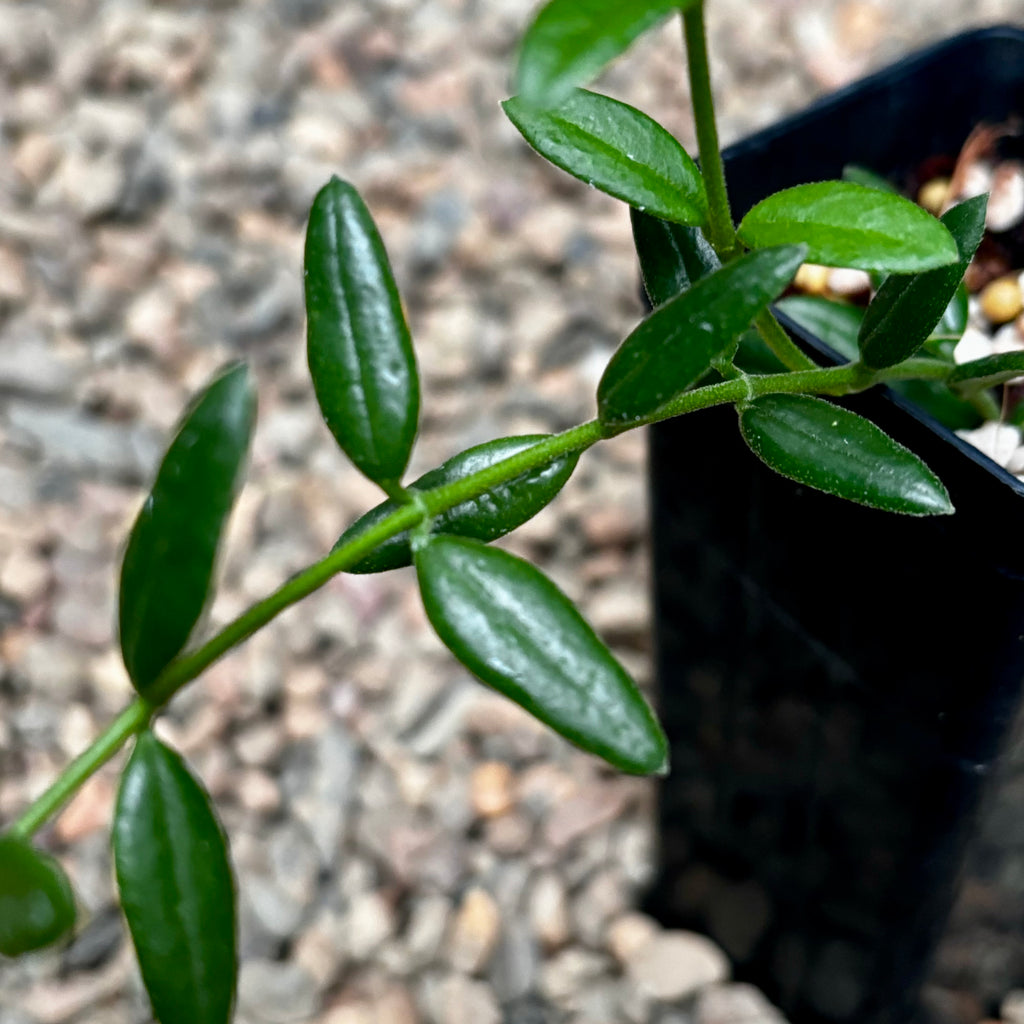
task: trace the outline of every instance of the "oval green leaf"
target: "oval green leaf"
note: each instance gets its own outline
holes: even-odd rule
[[[719,269],[721,265],[719,258],[699,227],[688,227],[653,216],[634,207],[630,211],[634,243],[640,265],[644,286],[653,307],[660,306],[689,288],[697,281]]]
[[[186,414],[161,463],[154,485],[136,520],[128,540],[121,569],[119,600],[120,642],[124,661],[135,689],[144,693],[170,661],[182,651],[210,596],[218,545],[242,479],[256,412],[256,396],[246,366],[237,364],[218,375],[195,401]]]
[[[864,313],[861,308],[816,296],[804,295],[796,295],[783,298],[776,305],[776,309],[788,317],[805,330],[818,337],[846,359],[853,361],[859,359],[858,334]]]
[[[746,245],[755,248],[806,242],[809,262],[833,266],[906,273],[911,273],[957,262],[958,248],[943,224],[907,198],[850,182],[831,181],[800,185],[775,193],[754,206],[741,221],[737,234]]]
[[[990,387],[1001,385],[1024,375],[1024,352],[1009,352],[970,361],[957,366],[947,379],[949,385],[967,393]]]
[[[955,263],[913,275],[893,274],[885,280],[866,310],[859,334],[859,343],[863,364],[875,369],[892,366],[915,354],[941,321],[956,293],[984,233],[987,195],[979,195],[952,208],[940,218],[958,246],[959,259]]]
[[[433,520],[435,532],[469,537],[486,542],[505,535],[529,520],[553,500],[571,475],[578,461],[579,453],[571,453],[513,479],[491,488],[476,497],[437,515]],[[425,491],[452,484],[531,447],[550,435],[523,435],[494,440],[463,451],[422,476],[409,486],[411,490]],[[356,574],[380,572],[410,565],[412,561],[409,530],[385,541],[368,556],[346,570]],[[343,533],[335,545],[335,549],[358,538],[400,507],[390,498],[364,514]]]
[[[603,95],[576,88],[557,108],[538,108],[515,96],[502,104],[505,113],[531,146],[549,161],[575,177],[612,196],[665,219],[687,225],[701,225],[707,218],[707,200],[700,170],[676,139],[660,124],[633,107]]]
[[[552,106],[564,99],[573,87],[587,84],[610,62],[622,53],[641,35],[658,24],[675,11],[691,7],[698,0],[618,0],[614,4],[601,0],[550,0],[540,10],[524,34],[519,51],[516,75],[516,90],[526,101],[538,106]]]
[[[122,777],[114,814],[113,845],[116,874],[121,902],[134,943],[145,986],[159,1024],[227,1024],[231,1016],[237,973],[234,883],[228,857],[226,841],[207,794],[179,756],[147,731],[140,735]]]
[[[747,445],[765,464],[783,476],[813,488],[870,507],[916,516],[953,513],[953,508],[943,485],[921,460],[866,419],[823,400],[801,395],[775,394],[757,399],[740,409],[740,428]]]
[[[627,337],[612,358],[600,382],[597,395],[600,420],[607,425],[636,422],[653,413],[698,381],[719,357],[732,351],[741,335],[757,314],[786,287],[805,257],[805,246],[787,246],[747,254],[723,266],[656,310]]]
[[[355,188],[335,177],[318,192],[312,207],[305,241],[305,295],[307,318],[307,356],[315,392],[324,420],[342,450],[367,477],[381,484],[399,480],[407,465],[417,430],[419,406],[419,383],[412,343],[386,251],[370,214]]]
[[[441,639],[468,669],[580,748],[601,757],[620,770],[639,774],[664,773],[667,769],[667,742],[656,718],[638,688],[564,594],[532,565],[506,552],[469,539],[435,536],[416,552],[415,562],[426,613]]]
[[[66,874],[55,859],[26,842],[11,836],[0,837],[0,956],[15,957],[39,949],[58,940],[73,928],[76,918],[74,896]]]

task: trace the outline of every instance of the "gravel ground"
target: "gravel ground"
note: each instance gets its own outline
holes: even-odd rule
[[[193,9],[120,0],[55,2],[0,4],[0,773],[0,821],[8,821],[99,731],[130,695],[113,636],[116,558],[167,434],[189,394],[231,355],[249,360],[260,386],[260,415],[249,481],[234,518],[211,630],[318,556],[379,496],[340,456],[319,420],[304,364],[300,269],[304,220],[314,192],[335,172],[360,187],[386,239],[414,332],[425,390],[413,474],[494,435],[561,429],[590,416],[602,363],[640,315],[626,210],[534,158],[498,110],[530,0],[370,0],[333,6],[320,0],[221,0]],[[654,869],[653,783],[614,776],[473,682],[431,635],[406,571],[375,577],[342,576],[229,656],[174,702],[160,728],[205,779],[230,835],[241,895],[240,1024],[311,1020],[322,1024],[757,1024],[781,1020],[753,989],[727,983],[729,963],[707,939],[662,929],[633,910]],[[711,0],[709,13],[722,134],[727,142],[920,44],[972,24],[1024,19],[1020,0],[894,5],[866,0]],[[559,581],[642,682],[650,679],[643,437],[628,434],[587,455],[559,501],[507,542]],[[40,840],[66,863],[82,903],[81,928],[69,947],[0,967],[1,1024],[123,1024],[150,1019],[113,899],[107,836],[118,762],[98,774]],[[667,25],[606,74],[602,87],[656,115],[692,147],[677,25]]]

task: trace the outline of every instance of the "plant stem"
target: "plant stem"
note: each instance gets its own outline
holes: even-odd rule
[[[144,696],[136,698],[60,775],[11,825],[10,834],[27,840],[76,793],[83,783],[116,753],[131,736],[144,729],[158,709],[208,667],[286,609],[326,584],[332,577],[362,560],[383,542],[493,488],[569,454],[582,452],[598,441],[641,426],[717,405],[741,402],[772,393],[848,394],[887,380],[915,378],[941,379],[953,371],[951,366],[929,359],[910,359],[894,367],[872,372],[859,364],[764,375],[743,376],[683,393],[644,419],[619,426],[602,424],[595,419],[545,439],[491,466],[453,482],[428,491],[400,491],[411,500],[361,534],[285,582],[281,587],[249,608],[194,651],[171,662]]]
[[[730,209],[726,183],[719,145],[710,75],[704,19],[703,0],[699,0],[682,12],[684,40],[686,46],[691,99],[694,114],[700,161],[708,202],[708,226],[709,240],[724,263],[739,250]]]
[[[776,357],[790,370],[809,370],[819,368],[817,363],[803,352],[792,340],[770,310],[766,309],[755,319],[755,325],[764,342]]]

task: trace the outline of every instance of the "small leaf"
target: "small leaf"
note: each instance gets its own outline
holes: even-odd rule
[[[372,217],[353,186],[334,177],[317,195],[312,206],[305,243],[305,294],[307,318],[307,357],[317,399],[326,424],[344,452],[367,477],[381,484],[399,480],[406,468],[417,429],[419,405],[419,385],[412,343],[388,258]]]
[[[416,552],[415,561],[426,613],[441,639],[468,669],[580,748],[601,757],[623,771],[644,774],[666,771],[668,746],[657,720],[637,687],[564,594],[536,568],[509,553],[468,539],[435,536]]]
[[[866,310],[859,334],[861,358],[865,365],[877,369],[895,365],[917,352],[943,317],[954,298],[985,230],[986,194],[964,201],[946,212],[941,220],[955,240],[959,254],[958,262],[914,275],[890,275],[882,285]]]
[[[653,216],[634,207],[630,211],[634,242],[645,288],[653,307],[660,306],[687,289],[697,281],[720,268],[720,260],[699,227],[688,227]]]
[[[886,386],[915,404],[951,430],[963,430],[976,428],[982,422],[983,418],[975,407],[963,400],[943,382],[928,380],[904,380],[891,382]]]
[[[949,385],[967,393],[1006,383],[1024,375],[1024,352],[1015,351],[981,358],[961,364],[955,368],[947,379]]]
[[[786,287],[805,257],[805,246],[789,246],[747,254],[729,263],[657,309],[628,336],[612,358],[597,388],[600,421],[606,424],[634,422],[654,412],[699,380],[722,354],[730,353],[755,316]]]
[[[637,208],[682,224],[699,225],[707,219],[707,203],[703,180],[695,163],[669,131],[641,111],[608,97],[577,88],[556,108],[541,109],[515,96],[501,104],[507,116],[533,148],[552,163],[581,180]]]
[[[169,662],[182,651],[209,598],[219,541],[242,479],[256,412],[256,397],[245,365],[237,364],[218,375],[191,406],[164,456],[155,481],[129,536],[121,570],[119,604],[120,642],[125,664],[135,688],[143,694]]]
[[[179,756],[148,731],[140,735],[121,779],[113,825],[113,846],[117,881],[122,905],[134,943],[145,986],[159,1024],[226,1024],[230,1020],[236,980],[235,890],[225,838],[206,793]]]
[[[435,532],[469,537],[486,542],[507,534],[534,516],[556,496],[573,471],[578,460],[578,453],[573,453],[490,489],[473,499],[460,504],[434,517]],[[424,491],[450,484],[489,467],[536,444],[549,435],[526,435],[495,440],[467,449],[421,477],[411,485],[411,489]],[[410,534],[406,531],[384,542],[371,554],[347,570],[352,573],[373,573],[408,566],[412,561]],[[389,499],[364,514],[341,535],[334,549],[359,537],[397,509],[398,505]]]
[[[898,189],[887,179],[864,167],[853,164],[849,164],[843,167],[842,180],[891,193],[898,194]]]
[[[771,394],[755,400],[740,410],[740,426],[745,442],[764,463],[783,476],[816,489],[874,508],[912,515],[951,514],[953,509],[944,486],[921,460],[866,419],[823,400],[800,395]]]
[[[67,876],[54,858],[13,836],[2,836],[0,840],[0,956],[15,957],[39,949],[58,940],[73,928],[76,918],[74,898]]]
[[[773,194],[750,209],[737,230],[742,241],[753,249],[804,242],[808,247],[808,261],[833,266],[910,273],[952,263],[958,259],[957,245],[941,223],[917,205],[900,196],[849,182],[823,182],[800,185]]]
[[[561,101],[574,86],[586,85],[610,62],[622,53],[641,35],[658,24],[676,10],[685,10],[698,0],[616,0],[615,4],[601,0],[550,0],[540,10],[524,34],[519,52],[516,76],[517,90],[531,104],[550,107]]]
[[[863,315],[863,309],[851,305],[832,301],[818,296],[795,295],[780,299],[775,308],[801,327],[827,344],[847,360],[855,361],[860,357],[857,339]]]

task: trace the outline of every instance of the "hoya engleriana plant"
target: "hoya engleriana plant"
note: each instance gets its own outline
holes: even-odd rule
[[[116,803],[112,834],[118,890],[154,1014],[161,1024],[223,1024],[232,1017],[237,969],[235,889],[226,839],[204,787],[181,757],[153,734],[152,721],[181,688],[283,611],[343,572],[364,573],[413,566],[428,619],[453,654],[480,678],[576,745],[623,771],[644,774],[668,772],[666,736],[636,685],[565,595],[533,565],[488,543],[515,529],[554,499],[587,448],[628,430],[717,405],[733,405],[746,444],[771,468],[801,483],[877,509],[919,517],[953,512],[944,486],[920,460],[870,422],[827,400],[884,383],[915,379],[946,384],[968,398],[1024,372],[1019,352],[958,366],[925,345],[955,294],[984,229],[985,197],[969,200],[938,219],[891,192],[850,181],[804,184],[766,198],[734,225],[717,140],[704,28],[704,0],[549,0],[526,29],[506,113],[532,147],[557,166],[628,204],[644,282],[654,309],[615,351],[596,390],[597,417],[558,434],[505,437],[462,451],[415,481],[404,481],[419,422],[420,391],[414,346],[382,241],[366,205],[352,185],[335,177],[320,190],[310,211],[304,261],[310,379],[327,427],[351,462],[381,489],[383,500],[347,528],[332,550],[205,640],[193,635],[213,592],[217,548],[242,480],[257,410],[251,376],[242,363],[227,367],[195,398],[174,435],[128,540],[119,577],[120,650],[137,696],[105,730],[0,836],[0,954],[17,956],[57,940],[75,925],[75,898],[58,862],[32,845],[32,837],[100,766],[132,740]],[[794,343],[775,319],[772,308],[804,261],[888,274],[864,318],[856,350],[841,366],[821,366]],[[677,14],[682,20],[701,167],[667,130],[635,108],[582,87],[645,32]]]

